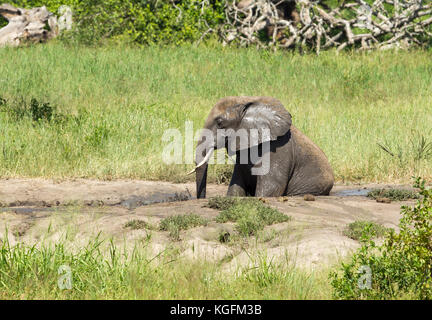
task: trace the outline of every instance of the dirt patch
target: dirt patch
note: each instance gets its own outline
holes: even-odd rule
[[[99,233],[107,239],[111,238],[117,243],[130,248],[136,245],[144,246],[155,255],[168,248],[175,248],[182,256],[198,259],[210,259],[230,269],[247,263],[254,252],[264,252],[272,259],[284,259],[288,256],[300,266],[307,267],[321,266],[344,256],[359,246],[358,242],[345,236],[343,231],[348,224],[358,220],[373,221],[387,227],[396,228],[400,218],[400,206],[414,201],[380,203],[366,197],[367,191],[374,188],[407,187],[375,184],[363,185],[336,185],[330,196],[316,196],[314,201],[305,201],[304,197],[263,198],[266,204],[291,217],[289,221],[268,226],[259,236],[241,239],[234,242],[220,242],[221,235],[234,233],[234,225],[230,223],[217,223],[215,219],[220,211],[207,207],[207,199],[194,199],[194,184],[173,184],[165,182],[76,180],[59,182],[37,179],[11,179],[0,181],[0,201],[4,207],[0,209],[0,239],[7,233],[11,244],[22,242],[33,244],[49,241],[54,242],[64,239],[76,249],[84,245]],[[208,220],[206,225],[180,231],[179,241],[173,241],[168,233],[157,228],[161,220],[170,216],[194,213]],[[209,197],[226,194],[226,185],[209,185],[207,191]],[[127,223],[134,220],[153,227],[149,228],[124,228]]]
[[[104,181],[79,179],[70,181],[58,181],[38,179],[11,179],[7,180],[0,180],[0,204],[4,207],[30,206],[41,207],[47,207],[71,205],[104,206],[113,206],[117,205],[132,209],[136,207],[155,203],[188,200],[193,198],[192,193],[194,189],[192,184],[173,184],[165,182],[123,180],[113,181]]]

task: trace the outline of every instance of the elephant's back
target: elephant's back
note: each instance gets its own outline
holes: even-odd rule
[[[296,127],[293,124],[291,127],[291,134],[293,138],[294,141],[295,139],[295,145],[299,147],[300,148],[302,153],[314,155],[318,157],[324,157],[326,160],[327,158],[325,154],[319,146],[318,146],[308,137]]]
[[[294,126],[291,126],[291,137],[293,141],[295,164],[295,169],[288,189],[291,189],[291,193],[295,193],[300,190],[299,194],[309,193],[316,194],[328,194],[333,186],[334,182],[334,174],[326,155],[313,141]]]

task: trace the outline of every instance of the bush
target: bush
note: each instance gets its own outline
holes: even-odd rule
[[[1,97],[0,98],[0,112],[5,112],[9,116],[12,121],[18,121],[22,120],[26,118],[31,118],[35,122],[40,122],[44,121],[49,122],[53,120],[60,122],[64,116],[58,113],[56,107],[51,105],[49,102],[41,101],[33,97],[30,101],[27,101],[22,97],[9,101]]]
[[[414,186],[420,189],[420,197],[414,207],[403,206],[401,211],[402,215],[399,225],[400,230],[398,234],[392,230],[386,235],[384,243],[379,246],[367,237],[362,238],[362,246],[353,256],[350,262],[342,264],[341,272],[332,272],[331,275],[335,298],[348,299],[395,299],[399,298],[432,299],[432,189],[425,188],[425,181],[417,178]],[[364,274],[360,270],[366,271],[370,275]]]
[[[374,198],[372,199],[387,198],[396,201],[402,201],[412,199],[418,199],[420,195],[416,192],[411,190],[399,189],[374,189],[369,192],[368,191],[367,197]]]
[[[217,222],[224,223],[229,221],[236,222],[236,231],[242,236],[249,236],[256,235],[258,231],[262,230],[265,226],[288,221],[290,218],[276,209],[270,207],[266,205],[258,199],[254,198],[228,198],[217,197],[209,200],[209,206],[215,208],[219,208],[223,210],[216,219]]]
[[[206,206],[213,209],[221,210],[225,210],[231,207],[237,203],[239,202],[239,198],[231,197],[226,197],[219,196],[215,197],[209,198],[208,202]]]
[[[160,222],[159,229],[162,231],[169,231],[170,237],[174,240],[180,240],[180,231],[185,230],[199,226],[207,225],[208,221],[204,218],[203,218],[196,214],[192,213],[191,214],[179,215],[171,216],[164,219]]]
[[[150,224],[143,220],[135,219],[134,220],[128,221],[124,226],[125,228],[129,228],[133,230],[145,229],[152,230],[153,228]]]
[[[67,5],[72,8],[75,27],[74,31],[64,34],[63,39],[68,41],[75,40],[88,44],[97,44],[101,41],[111,38],[143,44],[152,44],[157,43],[178,45],[184,42],[198,40],[205,31],[223,21],[224,17],[223,7],[225,2],[218,0],[212,0],[202,8],[199,0],[188,0],[176,1],[175,5],[170,0],[131,0],[125,1],[113,0],[16,0],[10,3],[18,7],[29,8],[45,5],[48,10],[56,14],[60,5]],[[3,25],[7,24],[3,20]]]
[[[349,224],[344,231],[344,235],[354,240],[360,240],[362,237],[375,238],[383,237],[387,231],[391,229],[383,226],[372,221],[361,221],[359,220]]]

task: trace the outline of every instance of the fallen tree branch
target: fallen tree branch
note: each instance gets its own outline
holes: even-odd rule
[[[17,8],[9,4],[0,5],[0,15],[10,22],[4,27],[0,29],[0,47],[6,45],[13,46],[17,46],[24,42],[44,42],[58,35],[58,31],[57,18],[52,13],[47,10],[45,6],[31,9],[25,9]]]
[[[419,0],[375,0],[371,5],[362,0],[345,0],[335,8],[330,8],[319,0],[282,0],[278,2],[271,0],[244,0],[239,3],[232,1],[226,5],[226,23],[219,29],[219,35],[225,44],[236,43],[241,46],[293,48],[300,46],[304,46],[314,49],[318,54],[320,50],[334,47],[339,51],[345,48],[352,48],[358,50],[365,50],[397,48],[408,48],[415,45],[420,46],[426,45],[432,32],[432,2]],[[283,16],[279,7],[282,2],[295,2],[297,6],[299,21]],[[267,38],[262,36],[262,31],[267,29],[273,31],[267,33]],[[391,10],[385,9],[392,6]]]

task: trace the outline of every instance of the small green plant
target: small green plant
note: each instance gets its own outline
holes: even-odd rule
[[[89,135],[86,136],[85,139],[88,145],[93,148],[99,148],[108,140],[110,131],[109,131],[108,127],[104,124],[104,125],[95,126]]]
[[[210,197],[206,206],[213,209],[221,210],[225,210],[231,207],[239,201],[239,198],[231,197],[226,197],[219,196],[215,197]]]
[[[265,252],[254,257],[250,257],[252,265],[246,268],[243,268],[243,278],[261,290],[265,290],[265,288],[270,288],[275,285],[281,285],[288,290],[292,290],[294,288],[300,289],[302,292],[301,296],[307,297],[309,291],[313,290],[313,287],[317,285],[316,280],[309,277],[302,272],[295,269],[295,264],[289,255],[286,255],[284,260],[276,261],[268,257],[267,253]]]
[[[402,201],[412,199],[418,199],[419,197],[419,193],[412,190],[400,189],[374,189],[369,192],[368,191],[367,197],[369,197],[375,199],[383,198],[387,198],[394,201]]]
[[[157,254],[152,256],[139,242],[130,249],[96,237],[77,250],[72,248],[66,240],[57,240],[53,243],[41,242],[33,246],[27,245],[21,242],[10,244],[6,236],[0,239],[0,296],[1,300],[32,299],[77,299],[81,300],[100,299],[208,299],[221,300],[238,299],[240,293],[243,299],[329,299],[329,289],[325,278],[321,272],[307,272],[274,262],[270,265],[256,262],[255,255],[249,256],[254,266],[241,268],[237,274],[224,271],[224,264],[235,258],[231,252],[219,261],[179,258],[180,251],[176,248],[167,247]],[[70,267],[71,289],[64,290],[59,287],[59,280],[65,279],[64,266]],[[259,282],[262,286],[257,290]]]
[[[21,120],[28,115],[29,115],[29,111],[26,104],[25,100],[21,97],[22,98],[17,98],[12,101],[2,98],[0,101],[0,111],[1,111],[7,114],[13,121],[17,121]]]
[[[419,188],[420,197],[414,207],[403,206],[401,210],[402,217],[399,224],[400,233],[397,233],[393,230],[386,234],[383,245],[378,245],[366,235],[361,238],[362,246],[353,256],[349,262],[343,263],[339,271],[332,272],[330,276],[335,298],[344,299],[394,299],[410,297],[416,299],[432,299],[432,189],[425,186],[425,180],[417,178],[413,187]]]
[[[385,153],[398,160],[401,166],[408,162],[412,162],[417,163],[423,160],[428,160],[432,158],[432,148],[431,131],[425,133],[412,130],[409,141],[403,145],[399,142],[391,142],[377,143],[380,149],[384,151]]]
[[[169,230],[169,236],[172,240],[176,241],[180,241],[180,230],[179,226],[172,222],[171,222],[167,224],[166,229],[168,232]]]
[[[53,117],[54,109],[48,102],[41,102],[34,98],[32,98],[30,104],[30,113],[33,120],[37,122],[40,121],[46,120],[47,121],[51,121]]]
[[[129,228],[133,230],[144,229],[152,230],[153,228],[149,223],[143,220],[133,219],[135,220],[128,221],[124,226],[124,228]]]
[[[236,222],[236,229],[239,234],[243,236],[248,236],[257,235],[258,231],[263,230],[265,226],[288,221],[290,217],[273,208],[266,205],[263,202],[256,198],[233,198],[225,197],[227,198],[217,197],[209,200],[209,206],[215,208],[222,208],[222,211],[216,219],[216,221],[220,223],[231,222]]]
[[[206,225],[208,224],[208,220],[196,214],[192,213],[191,214],[177,215],[171,216],[164,219],[160,222],[159,229],[162,231],[169,231],[170,237],[175,240],[180,240],[180,231],[189,229],[194,227]]]
[[[230,233],[225,231],[222,231],[219,235],[219,242],[224,243],[228,243],[231,239]]]
[[[2,16],[0,16],[0,28],[2,28],[8,24],[8,21]]]
[[[282,268],[274,263],[273,261],[269,261],[266,256],[259,256],[257,260],[258,267],[253,268],[244,270],[244,275],[247,280],[254,283],[260,287],[266,287],[274,283],[283,282],[286,275]]]
[[[371,238],[379,238],[384,236],[386,232],[388,232],[390,228],[387,228],[379,224],[372,221],[363,221],[359,220],[352,223],[348,224],[343,233],[346,236],[354,240],[360,240],[364,236]]]
[[[411,147],[413,155],[414,160],[417,161],[423,160],[427,160],[432,158],[432,141],[422,134],[417,134],[417,139],[412,139],[411,142]]]
[[[79,42],[92,45],[102,43],[110,39],[114,42],[133,42],[146,45],[151,44],[171,44],[176,45],[186,42],[192,42],[205,37],[204,32],[210,27],[216,27],[217,23],[223,21],[224,1],[212,1],[204,3],[196,0],[185,0],[173,2],[156,0],[136,1],[122,1],[118,0],[100,1],[77,1],[65,0],[64,4],[70,4],[73,8],[77,28],[62,36],[61,39],[66,42]],[[206,24],[202,19],[205,18]]]
[[[4,98],[0,96],[0,108],[4,106],[6,106],[7,100]]]
[[[36,122],[46,121],[49,122],[53,120],[59,121],[63,117],[56,113],[56,107],[52,106],[49,102],[43,102],[33,97],[29,102],[22,97],[18,97],[9,101],[4,98],[0,98],[0,110],[8,114],[12,120],[17,121],[23,120],[25,118],[29,118]]]

